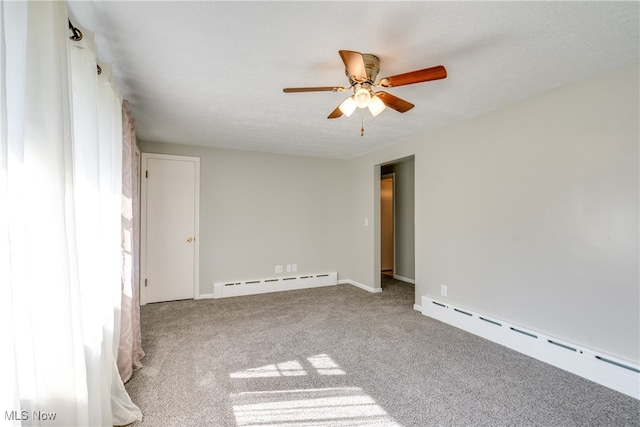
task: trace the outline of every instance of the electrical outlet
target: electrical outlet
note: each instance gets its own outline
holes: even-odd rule
[[[447,296],[447,294],[448,290],[446,285],[441,285],[441,295],[445,297]]]
[[[286,270],[287,272],[291,272],[292,270],[292,266],[291,264],[287,264],[286,266]]]
[[[283,266],[281,265],[276,265],[275,268],[275,273],[282,273],[283,271]]]

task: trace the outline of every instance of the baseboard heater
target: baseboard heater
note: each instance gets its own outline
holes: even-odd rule
[[[214,283],[214,298],[222,298],[285,291],[337,285],[337,272],[313,274],[295,276],[290,276],[274,278],[241,281]]]
[[[422,314],[459,328],[527,355],[640,400],[640,366],[632,362],[627,361],[553,337],[485,315],[422,296]]]

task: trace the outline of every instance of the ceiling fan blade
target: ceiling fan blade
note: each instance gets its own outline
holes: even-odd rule
[[[379,86],[386,87],[393,87],[435,80],[447,78],[447,73],[445,67],[440,65],[433,67],[401,74],[393,76],[382,78],[379,83]]]
[[[367,80],[367,75],[366,71],[365,64],[362,54],[358,52],[345,50],[340,50],[339,53],[345,65],[347,72],[348,76],[352,81],[361,82]]]
[[[282,92],[288,93],[311,92],[315,92],[328,91],[335,92],[347,90],[343,87],[329,86],[331,87],[310,87],[288,88],[284,88]]]
[[[333,110],[331,114],[327,117],[329,119],[338,118],[342,116],[343,114],[341,110],[339,105],[335,110]]]
[[[408,111],[414,107],[414,104],[408,102],[402,99],[383,91],[379,91],[374,94],[387,106],[401,113]]]

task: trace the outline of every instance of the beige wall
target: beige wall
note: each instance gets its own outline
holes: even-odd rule
[[[274,272],[274,265],[298,264],[298,274],[336,271],[342,274],[347,270],[347,256],[346,252],[348,195],[345,183],[347,176],[344,161],[197,147],[187,145],[138,142],[142,152],[196,156],[201,158],[200,231],[200,294],[212,294],[214,282],[256,279],[283,276]]]
[[[361,219],[377,213],[375,176],[380,164],[415,153],[416,275],[416,304],[423,295],[439,298],[440,283],[448,285],[449,303],[481,312],[638,363],[640,338],[639,217],[638,153],[639,137],[638,64],[602,76],[567,86],[443,129],[439,131],[350,161],[350,278],[361,283],[376,285],[375,242],[380,239],[375,227],[364,227]]]

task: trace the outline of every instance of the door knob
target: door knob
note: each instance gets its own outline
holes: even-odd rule
[[[192,242],[194,239],[195,238],[189,237],[187,238],[187,242]]]

